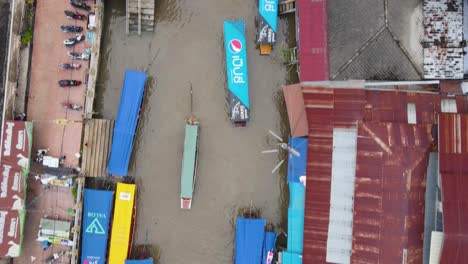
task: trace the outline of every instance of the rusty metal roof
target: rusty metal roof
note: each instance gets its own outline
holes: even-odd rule
[[[283,92],[286,104],[288,115],[291,134],[292,137],[303,137],[308,135],[308,125],[305,110],[303,97],[301,88],[300,84],[294,84],[283,87]]]
[[[403,123],[386,123],[360,122],[358,126],[358,134],[354,204],[353,239],[353,245],[351,259],[351,263],[421,263],[424,225],[425,181],[430,147],[432,142],[432,125],[411,125]]]
[[[309,143],[307,169],[306,205],[304,232],[304,263],[326,263],[326,251],[328,234],[332,161],[333,129],[356,127],[359,121],[372,128],[371,132],[378,138],[396,145],[390,156],[383,156],[379,162],[388,165],[380,173],[381,182],[385,182],[396,174],[403,178],[403,173],[413,172],[412,179],[424,179],[426,171],[427,155],[429,149],[427,137],[427,127],[421,125],[431,125],[436,123],[437,115],[441,110],[441,98],[449,98],[433,93],[427,93],[340,88],[320,87],[303,87],[303,94],[309,128]],[[410,189],[406,193],[417,196],[407,198],[395,197],[395,204],[389,203],[383,203],[390,206],[389,210],[393,210],[396,203],[406,203],[407,210],[391,212],[399,212],[395,219],[408,219],[403,223],[409,225],[399,233],[404,234],[407,240],[393,246],[403,249],[405,245],[407,260],[417,260],[422,259],[422,235],[424,219],[414,218],[413,206],[418,206],[424,210],[424,192],[425,188],[419,189],[410,184]],[[366,245],[382,248],[392,241],[384,241],[367,239],[361,240],[357,237],[353,241],[353,258],[364,263],[375,263],[375,253],[367,254],[365,250]],[[368,166],[375,170],[362,153],[376,151],[376,146],[367,144],[361,140],[358,146],[358,153],[360,157],[356,168]],[[408,161],[418,161],[417,157],[421,158],[418,166],[409,171],[412,167],[406,163],[399,166],[391,163],[395,158],[402,159],[401,154],[405,152],[409,148]],[[394,259],[399,258],[403,255],[390,251],[376,253],[381,261],[388,259],[392,264]],[[456,100],[458,112],[465,112],[468,108],[467,99],[461,96],[451,97]],[[417,126],[408,125],[408,103],[414,104]],[[358,213],[354,216],[356,223],[372,221],[372,214]],[[401,182],[389,182],[395,189],[395,194],[404,195]],[[393,125],[398,129],[383,130],[377,126],[384,122],[386,127],[391,123],[401,123]],[[365,204],[367,200],[358,199],[354,204],[360,209],[361,203]],[[381,227],[387,225],[388,218],[384,218],[378,223]],[[400,143],[402,132],[406,137],[407,141]],[[386,197],[380,196],[381,201],[387,201],[391,196]],[[434,138],[436,132],[432,129],[430,136]],[[362,231],[358,224],[357,235]],[[380,213],[389,216],[385,210]],[[359,193],[361,189],[356,189],[355,194]],[[422,203],[417,199],[421,195]],[[362,226],[364,232],[366,226]],[[393,227],[384,231],[390,231]]]
[[[298,28],[299,68],[299,79],[302,81],[308,81],[329,80],[329,62],[328,31],[328,0],[297,0],[298,20]]]
[[[468,139],[468,115],[454,114],[441,114],[439,117],[439,129],[440,173],[442,182],[443,206],[444,238],[440,263],[468,263],[468,198],[466,195],[466,189],[468,185],[468,176],[466,172],[468,169]]]

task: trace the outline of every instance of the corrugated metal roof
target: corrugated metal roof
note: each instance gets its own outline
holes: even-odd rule
[[[302,81],[308,81],[329,80],[329,74],[328,29],[328,0],[299,0],[297,3],[298,16],[299,52],[299,79]]]
[[[439,166],[442,184],[443,204],[443,214],[444,238],[440,263],[468,263],[468,198],[465,193],[468,185],[468,176],[466,172],[468,169],[468,139],[468,115],[456,114],[441,114],[439,117],[439,142],[440,162]]]
[[[440,262],[440,257],[441,253],[444,234],[443,232],[434,231],[429,235],[431,235],[430,254],[429,259],[429,263],[432,264],[439,264]]]
[[[357,128],[335,128],[333,132],[332,170],[331,187],[330,212],[330,217],[328,230],[327,249],[326,261],[334,263],[350,263],[352,243],[353,211],[356,164]]]
[[[424,216],[425,181],[429,150],[432,142],[432,125],[412,125],[401,123],[373,123],[366,122],[358,124],[358,132],[356,178],[354,203],[353,234],[353,253],[351,257],[351,263],[421,263],[423,242]]]
[[[432,231],[437,231],[436,220],[437,215],[436,206],[436,202],[438,202],[437,195],[437,183],[439,171],[438,166],[439,160],[439,156],[437,152],[431,152],[429,157],[429,161],[426,178],[425,212],[424,228],[423,251],[423,264],[429,264],[431,251],[431,237]]]
[[[304,102],[301,88],[300,84],[294,84],[283,87],[283,92],[286,104],[288,114],[290,129],[292,137],[303,137],[308,135],[308,125],[306,116],[305,111]]]
[[[408,142],[396,151],[403,154],[404,147],[414,147],[410,144],[422,144],[422,142],[414,142],[414,133],[409,135],[408,127],[415,127],[418,133],[420,126],[408,126],[408,103],[414,103],[416,111],[416,120],[418,124],[436,124],[437,115],[441,110],[441,98],[448,97],[432,93],[355,89],[322,87],[303,87],[303,95],[309,127],[309,143],[307,167],[306,204],[304,232],[304,263],[326,263],[326,245],[328,237],[332,164],[333,128],[354,128],[359,120],[368,123],[384,122],[389,123],[403,123],[402,131],[392,131],[392,137],[386,139],[392,143],[401,137],[401,133],[406,133]],[[422,237],[420,235],[418,249],[407,248],[407,261],[422,257]],[[467,99],[462,96],[456,96],[457,110],[461,112],[467,112],[468,108]],[[423,231],[423,219],[408,219],[408,224],[417,225]],[[384,129],[372,132],[377,136],[387,137],[389,132]],[[400,169],[405,168],[396,166],[390,167],[388,173],[401,173]],[[425,176],[426,166],[421,171],[417,170],[417,177]],[[366,219],[373,215],[358,215],[354,220],[359,218]],[[416,231],[410,228],[408,237],[412,238]],[[424,215],[424,203],[421,204],[422,216]],[[393,252],[389,252],[382,257],[391,256]],[[424,200],[424,187],[420,194]],[[408,245],[412,247],[415,242],[411,240]],[[369,257],[368,262],[372,264],[373,258]],[[391,158],[386,161],[391,163]],[[366,256],[362,256],[363,261]],[[402,253],[397,256],[401,257]],[[419,194],[419,190],[415,193]]]

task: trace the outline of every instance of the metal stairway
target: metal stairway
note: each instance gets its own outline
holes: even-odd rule
[[[137,31],[139,35],[144,31],[153,32],[154,28],[155,0],[126,0],[126,32],[128,35],[130,31]]]
[[[295,12],[296,8],[296,1],[294,0],[286,0],[278,3],[278,14],[280,15],[284,15],[286,14]]]

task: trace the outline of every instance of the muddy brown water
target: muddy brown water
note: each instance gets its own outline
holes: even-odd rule
[[[285,44],[284,37],[289,24],[287,20],[279,20],[278,44],[273,56],[260,56],[254,42],[255,34],[254,18],[257,13],[257,1],[233,0],[157,0],[155,33],[144,33],[140,36],[133,32],[128,37],[125,32],[125,1],[106,1],[106,14],[96,109],[104,118],[115,119],[118,107],[125,69],[142,69],[148,66],[149,84],[144,98],[142,114],[135,141],[130,173],[139,185],[138,211],[135,242],[153,244],[160,248],[160,263],[198,263],[209,264],[232,263],[234,241],[233,217],[239,208],[252,204],[261,209],[263,215],[268,221],[278,225],[284,221],[285,203],[284,176],[270,173],[279,160],[280,155],[259,153],[265,149],[274,148],[274,141],[266,134],[269,128],[287,136],[284,107],[278,92],[287,81],[285,77],[288,71],[279,52]],[[222,22],[231,19],[244,19],[246,23],[251,110],[251,119],[246,128],[233,128],[227,117]],[[201,121],[199,161],[195,191],[191,210],[180,210],[180,180],[184,135],[184,119],[190,112],[189,81],[193,84],[193,112]]]

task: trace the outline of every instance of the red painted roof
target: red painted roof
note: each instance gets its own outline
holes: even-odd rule
[[[292,137],[306,137],[308,134],[308,125],[305,110],[301,87],[300,84],[293,84],[283,87],[283,92],[287,110],[289,122],[291,134]]]
[[[403,263],[403,251],[407,251],[407,263],[422,263],[422,253],[424,224],[425,180],[428,162],[428,155],[432,141],[432,125],[411,125],[403,123],[384,123],[360,122],[358,126],[358,133],[354,205],[353,228],[353,238],[351,263]]]
[[[428,141],[415,141],[415,136],[420,139],[428,133],[426,127],[407,125],[407,103],[414,103],[416,107],[416,119],[418,124],[435,124],[437,115],[440,111],[440,103],[442,96],[432,93],[413,93],[398,91],[389,91],[320,87],[303,87],[303,95],[309,127],[309,143],[307,167],[307,180],[304,234],[304,246],[303,263],[325,263],[329,220],[331,177],[332,158],[333,128],[338,128],[354,126],[360,121],[374,129],[381,138],[395,144],[394,155],[382,157],[378,162],[388,164],[397,159],[416,162],[422,153],[428,153]],[[395,203],[382,203],[393,207],[396,203],[407,202],[408,209],[394,212],[399,212],[395,219],[403,219],[408,216],[408,227],[399,231],[408,240],[392,246],[402,248],[406,245],[409,260],[419,260],[422,249],[422,238],[423,220],[419,218],[411,218],[414,214],[415,206],[420,206],[419,194],[424,200],[424,190],[410,184],[409,194],[417,196],[408,198],[398,197],[384,197],[383,191],[379,199],[383,202],[391,198],[400,199]],[[423,157],[419,162],[420,166],[414,168],[407,164],[388,166],[378,173],[382,183],[386,183],[390,176],[401,175],[405,169],[413,169],[414,179],[425,178],[427,157]],[[353,242],[355,257],[364,263],[374,263],[376,254],[366,255],[365,246],[385,247],[392,241],[370,240],[360,240],[358,236]],[[368,166],[368,170],[375,169],[362,154],[367,151],[376,151],[375,145],[370,145],[358,140],[358,151],[364,151],[359,154],[357,168]],[[362,222],[366,219],[378,222],[379,226],[385,226],[390,218],[384,218],[379,222],[370,215],[359,211],[355,216],[356,223]],[[383,130],[372,123],[401,123],[398,130]],[[377,253],[382,259],[389,259],[391,264],[395,258],[401,257],[391,250]],[[457,103],[458,111],[463,111],[467,109],[467,101],[462,97],[457,97]],[[402,186],[401,182],[390,182],[395,194],[403,194]],[[365,199],[356,199],[355,208],[360,208],[369,201]],[[407,160],[402,158],[403,146],[411,149]],[[401,132],[408,136],[405,145],[396,139],[401,137]],[[356,177],[364,177],[362,170],[358,169]],[[358,225],[356,234],[360,234],[362,227]],[[387,217],[389,213],[382,211],[382,216]],[[408,132],[410,128],[414,129],[413,133]],[[366,191],[358,188],[357,192]],[[364,225],[362,230],[368,227]]]
[[[465,192],[468,187],[468,132],[468,115],[452,114],[441,114],[439,117],[439,149],[440,155],[439,159],[441,180],[442,180],[444,237],[440,263],[468,263],[468,197]]]
[[[329,80],[328,29],[328,0],[299,0],[297,4],[299,29],[299,60],[300,74],[299,78],[301,82],[310,81]]]

